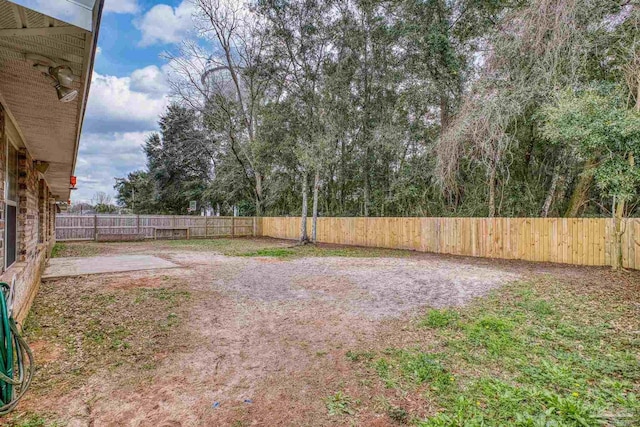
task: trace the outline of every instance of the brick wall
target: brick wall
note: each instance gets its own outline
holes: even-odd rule
[[[15,276],[15,286],[14,315],[19,323],[23,321],[26,316],[39,287],[40,278],[55,241],[55,200],[51,198],[50,190],[42,176],[34,167],[34,161],[26,149],[18,150],[18,193],[16,262],[4,271],[4,255],[5,245],[4,238],[5,202],[4,198],[6,144],[3,109],[0,105],[0,269],[3,270],[0,276],[0,281],[10,283]],[[39,242],[39,231],[41,237]]]
[[[18,252],[18,260],[21,262],[30,262],[37,256],[39,215],[38,199],[39,183],[39,179],[37,171],[33,168],[33,161],[28,152],[24,148],[19,150],[18,157],[18,169],[19,173],[18,182],[19,187],[18,194],[19,198],[18,209],[18,224],[17,228]]]
[[[47,238],[48,227],[49,221],[48,216],[49,218],[49,190],[45,180],[41,178],[38,184],[38,210],[39,214],[38,223],[38,243],[42,243],[46,242]]]

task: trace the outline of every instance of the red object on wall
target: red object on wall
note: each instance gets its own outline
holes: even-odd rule
[[[70,179],[70,183],[72,187],[75,187],[76,186],[77,180],[76,176],[71,176]]]

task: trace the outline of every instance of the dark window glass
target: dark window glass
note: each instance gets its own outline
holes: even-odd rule
[[[17,218],[16,216],[17,210],[16,206],[7,205],[6,226],[6,266],[8,267],[14,263],[16,259],[16,248],[17,226]]]
[[[17,202],[18,200],[18,156],[17,150],[10,143],[8,148],[7,169],[7,200]]]

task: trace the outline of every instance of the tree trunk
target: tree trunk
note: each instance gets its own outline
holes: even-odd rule
[[[560,167],[561,159],[556,162],[553,173],[550,186],[548,190],[546,198],[542,208],[542,217],[548,217],[549,212],[553,203],[558,183],[560,176]]]
[[[624,213],[625,204],[624,200],[621,199],[616,202],[614,197],[614,209],[615,235],[616,238],[614,246],[613,261],[612,269],[616,270],[623,267],[622,240],[623,231],[622,228],[622,220]]]
[[[497,182],[496,175],[496,169],[492,166],[490,173],[489,180],[489,217],[495,217],[496,211],[495,206],[495,202],[496,180]]]
[[[256,185],[255,183],[256,189],[256,216],[258,217],[262,216],[262,182],[263,178],[260,174],[256,173]]]
[[[573,217],[577,216],[579,209],[585,204],[593,178],[592,170],[596,164],[596,160],[593,158],[589,158],[585,163],[582,174],[580,176],[578,182],[574,188],[566,211],[564,215],[566,217]]]
[[[368,162],[369,154],[368,148],[365,152],[365,156],[366,156],[364,164],[364,202],[363,211],[364,217],[369,217],[369,201],[370,197],[369,190],[370,185],[369,178]]]
[[[312,242],[315,243],[317,242],[317,228],[318,206],[318,196],[319,190],[320,174],[316,169],[314,180],[313,200],[312,221]]]
[[[344,216],[345,208],[345,203],[346,183],[347,179],[346,178],[346,169],[345,165],[346,161],[345,150],[345,138],[341,138],[340,145],[340,198],[339,197],[340,203],[340,214]]]
[[[624,230],[622,226],[622,222],[624,217],[625,205],[625,199],[619,198],[616,204],[614,198],[614,210],[615,232],[616,240],[615,244],[613,269],[623,268],[623,238]],[[629,152],[628,155],[628,160],[629,164],[632,168],[635,167],[635,159],[633,153]]]
[[[302,200],[301,225],[300,223],[300,236],[299,240],[300,244],[305,244],[308,242],[307,225],[307,215],[308,193],[308,176],[306,171],[303,175]]]

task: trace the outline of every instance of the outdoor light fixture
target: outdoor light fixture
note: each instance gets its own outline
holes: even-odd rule
[[[72,101],[76,98],[78,94],[77,90],[73,90],[59,84],[55,86],[59,100],[62,102],[68,102]]]
[[[75,78],[70,67],[66,65],[58,65],[50,59],[36,55],[28,55],[27,58],[34,61],[34,67],[52,80],[57,93],[58,99],[62,102],[69,102],[75,100],[78,94],[78,91],[70,87],[73,83]]]
[[[76,176],[71,176],[70,179],[70,185],[69,189],[72,190],[76,190],[77,188],[76,189],[77,180]]]

